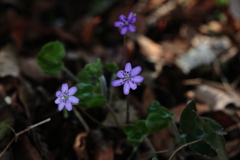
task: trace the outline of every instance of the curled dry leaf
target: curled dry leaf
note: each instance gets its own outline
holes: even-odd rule
[[[234,105],[239,107],[240,105],[240,104],[239,100],[234,99],[233,97],[222,91],[212,87],[211,86],[202,84],[203,85],[198,85],[197,89],[194,92],[196,99],[200,100],[204,102],[210,106],[213,110],[222,110],[229,104],[234,104]]]
[[[74,143],[73,148],[78,158],[78,160],[87,160],[89,159],[88,156],[87,152],[85,146],[86,148],[86,142],[85,138],[87,137],[88,133],[89,132],[82,132],[84,133],[79,133],[76,137]]]

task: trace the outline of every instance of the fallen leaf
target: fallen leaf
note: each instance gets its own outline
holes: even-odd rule
[[[81,132],[83,133],[79,133],[75,138],[75,139],[74,143],[73,148],[78,158],[76,159],[81,160],[87,160],[89,159],[88,156],[86,149],[86,142],[85,138],[87,137],[88,133],[89,132]]]

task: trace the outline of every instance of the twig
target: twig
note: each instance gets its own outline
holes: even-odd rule
[[[84,127],[86,131],[89,131],[90,129],[86,122],[85,121],[82,117],[80,113],[79,113],[75,107],[73,107],[73,111],[76,116]]]
[[[15,140],[22,134],[38,126],[50,121],[52,119],[50,118],[47,119],[42,121],[38,123],[31,126],[30,126],[22,131],[19,132],[15,134],[14,138],[12,138],[12,139],[4,149],[1,153],[0,155],[0,159],[6,151]]]
[[[201,139],[203,138],[196,140],[185,144],[181,146],[173,152],[169,159],[167,160],[172,160],[172,159],[177,152],[185,147],[198,142],[202,141],[203,139]]]

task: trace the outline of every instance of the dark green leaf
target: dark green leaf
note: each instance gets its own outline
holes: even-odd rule
[[[148,109],[148,115],[152,113],[158,113],[165,117],[170,117],[174,116],[174,113],[173,113],[166,108],[160,105],[159,102],[156,101],[156,102],[151,103]]]
[[[227,135],[227,133],[223,131],[223,127],[218,123],[214,120],[207,117],[202,117],[202,118],[205,122],[209,122],[214,131],[218,133],[218,134]]]
[[[93,85],[86,83],[78,83],[77,85],[76,83],[76,88],[77,86],[78,90],[76,94],[81,94],[90,93],[90,94],[94,93],[94,91],[95,89]]]
[[[101,94],[96,94],[90,97],[86,100],[86,104],[87,108],[99,107],[104,105],[108,102],[107,101],[106,97]]]
[[[141,131],[143,135],[148,135],[149,133],[149,131],[146,125],[146,121],[144,120],[140,120],[136,122],[135,126]]]
[[[95,63],[85,65],[84,70],[90,74],[91,76],[100,77],[103,73],[101,60],[99,59],[97,59]]]
[[[43,72],[49,74],[54,75],[58,74],[62,71],[63,67],[62,59],[65,55],[65,50],[63,44],[58,41],[54,41],[56,42],[50,42],[43,46],[37,57],[37,62],[38,64],[41,68]]]
[[[153,157],[152,160],[159,160],[155,157]]]
[[[215,132],[209,122],[205,122],[204,119],[197,115],[196,119],[195,120],[196,124],[198,127],[200,129],[205,132],[205,134],[204,141],[212,147],[217,153],[220,159],[224,160],[228,160],[228,157],[225,148],[225,141],[222,135]]]
[[[109,71],[114,73],[118,71],[119,69],[119,68],[116,63],[112,62],[108,62],[106,63],[105,64],[105,68],[109,70]]]
[[[92,84],[92,78],[91,74],[84,70],[83,69],[80,73],[79,72],[77,76],[81,82]]]
[[[146,125],[150,132],[158,131],[163,129],[172,123],[172,118],[170,117],[166,117],[161,114],[157,113],[150,113],[147,118],[146,123]]]
[[[196,126],[195,121],[194,122],[196,115],[197,111],[195,103],[195,100],[194,100],[190,102],[185,108],[182,113],[180,117],[180,127],[182,131],[192,136],[196,136],[196,133],[199,133],[201,135],[200,131],[199,130]]]
[[[205,141],[201,141],[199,142],[198,142],[189,146],[192,150],[202,155],[204,155],[208,157],[213,157],[217,156],[217,155],[216,151],[212,149],[210,145],[208,145]],[[191,135],[187,135],[186,140],[187,143],[194,141],[199,139],[199,136],[198,138],[190,136]]]

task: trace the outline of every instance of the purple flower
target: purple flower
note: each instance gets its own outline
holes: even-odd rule
[[[128,95],[130,90],[130,88],[134,90],[137,88],[137,83],[141,83],[144,79],[143,77],[137,75],[141,72],[142,68],[139,66],[136,67],[132,69],[131,63],[126,63],[125,68],[125,70],[121,70],[117,72],[116,76],[121,79],[112,81],[112,86],[116,87],[124,84],[123,90],[125,95]]]
[[[62,84],[62,91],[58,91],[56,92],[56,96],[58,97],[55,101],[56,104],[58,104],[58,110],[61,111],[64,107],[65,106],[68,111],[71,111],[72,109],[72,103],[78,103],[79,101],[79,99],[77,97],[73,96],[72,95],[76,93],[77,89],[78,88],[74,86],[69,89],[68,88],[68,84],[66,83],[64,84]]]
[[[114,26],[117,27],[122,27],[121,31],[119,32],[123,35],[125,35],[128,30],[133,33],[137,30],[136,29],[134,25],[133,25],[136,21],[137,19],[136,14],[135,14],[132,12],[130,12],[127,18],[126,16],[125,16],[121,14],[119,17],[119,18],[121,21],[114,22]]]

